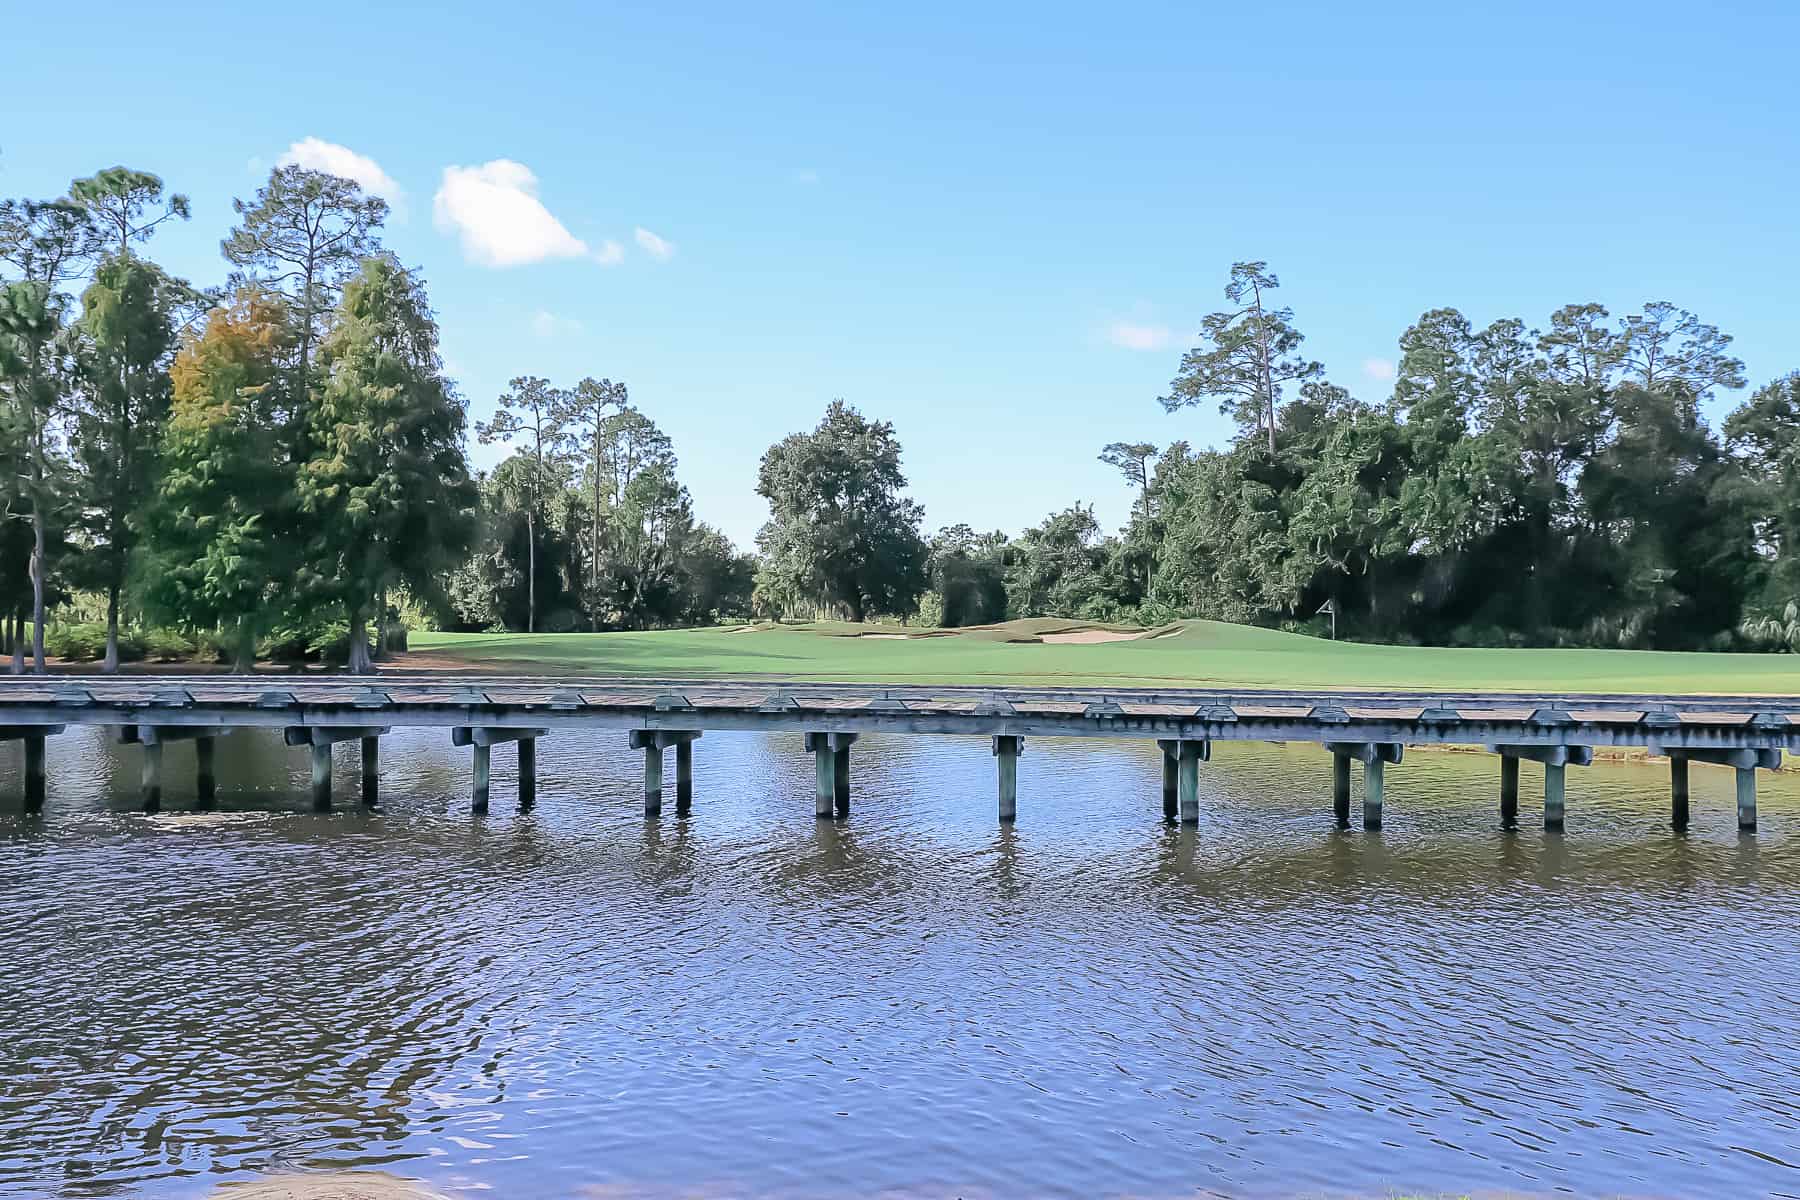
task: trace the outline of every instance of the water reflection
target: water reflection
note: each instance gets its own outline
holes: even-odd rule
[[[812,765],[795,738],[710,734],[697,746],[694,814],[643,820],[639,760],[612,734],[541,742],[539,805],[517,812],[511,748],[495,751],[493,811],[469,813],[467,752],[428,732],[397,732],[384,747],[383,809],[310,813],[305,753],[247,733],[220,742],[218,809],[192,812],[191,750],[169,750],[164,812],[137,812],[135,751],[86,730],[51,742],[52,800],[40,819],[0,810],[0,989],[12,1002],[0,1066],[0,1194],[199,1196],[218,1180],[288,1169],[378,1169],[507,1196],[748,1194],[1239,1195],[1447,1190],[1704,1195],[1800,1191],[1800,1024],[1792,946],[1800,912],[1799,781],[1765,779],[1759,835],[1736,833],[1729,772],[1694,768],[1692,829],[1670,832],[1665,774],[1648,764],[1570,771],[1568,833],[1537,830],[1537,777],[1525,771],[1519,832],[1501,831],[1491,758],[1417,753],[1389,772],[1385,830],[1334,829],[1327,758],[1314,747],[1222,746],[1204,770],[1200,829],[1163,825],[1154,746],[1034,741],[1020,764],[1020,823],[996,825],[992,759],[985,740],[869,738],[857,745],[851,820],[814,821]],[[355,801],[356,745],[338,748],[339,796]],[[0,795],[17,796],[17,761],[0,757]]]

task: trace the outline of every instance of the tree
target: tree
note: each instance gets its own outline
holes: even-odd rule
[[[257,638],[272,625],[280,595],[292,580],[293,467],[284,450],[281,419],[283,365],[292,353],[293,324],[279,297],[255,288],[241,289],[229,306],[212,311],[202,332],[184,343],[171,366],[172,405],[161,454],[164,473],[145,514],[143,539],[134,571],[134,589],[153,616],[199,633],[219,632],[227,638],[237,669],[248,672],[254,664]]]
[[[1115,442],[1104,446],[1098,460],[1118,469],[1128,485],[1139,488],[1144,518],[1148,521],[1150,514],[1148,461],[1156,455],[1158,449],[1150,443],[1131,443]]]
[[[1168,395],[1160,401],[1169,413],[1211,398],[1220,401],[1220,412],[1230,412],[1247,432],[1266,431],[1269,456],[1276,453],[1277,414],[1283,385],[1312,379],[1322,374],[1322,365],[1297,357],[1304,337],[1292,327],[1292,310],[1266,308],[1264,294],[1279,287],[1279,282],[1263,262],[1239,262],[1232,267],[1225,295],[1236,308],[1207,315],[1201,322],[1202,343],[1186,353]]]
[[[441,372],[436,327],[419,281],[388,256],[375,256],[344,290],[336,325],[319,350],[324,380],[307,412],[309,457],[299,467],[295,490],[309,532],[302,591],[342,607],[349,624],[349,671],[357,675],[372,672],[367,628],[371,617],[381,620],[389,588],[404,586],[413,597],[439,600],[440,580],[464,555],[471,532],[469,513],[478,498],[461,449],[467,413]]]
[[[192,291],[154,266],[125,251],[103,259],[82,299],[83,314],[76,324],[78,373],[83,386],[76,398],[73,452],[80,469],[80,494],[91,552],[81,557],[87,574],[107,595],[107,644],[103,669],[117,671],[121,598],[143,508],[154,490],[159,445],[170,406],[169,364],[175,348],[177,313]]]
[[[185,195],[173,194],[163,201],[163,182],[157,175],[117,166],[102,171],[93,176],[73,181],[70,188],[70,200],[89,212],[97,229],[102,230],[118,255],[128,254],[132,243],[147,240],[158,226],[171,219],[188,219],[190,215],[189,201]],[[160,204],[163,210],[157,215],[149,217],[149,210]]]
[[[516,438],[527,439],[527,471],[525,483],[525,508],[527,519],[527,571],[528,585],[527,632],[535,632],[537,625],[537,532],[544,495],[555,482],[553,473],[561,470],[564,444],[562,416],[568,404],[546,379],[535,377],[515,377],[510,384],[510,390],[499,398],[497,411],[491,421],[476,424],[481,443],[511,442]]]
[[[334,308],[342,286],[378,248],[378,231],[389,211],[385,200],[365,194],[355,181],[293,165],[277,167],[251,203],[236,198],[232,208],[243,220],[220,245],[224,258],[239,269],[230,280],[234,288],[250,281],[285,293],[296,328],[296,367],[291,403],[297,407],[304,401],[310,386],[313,351],[319,339],[321,322]]]
[[[34,669],[45,671],[44,637],[51,520],[63,492],[63,471],[53,429],[62,406],[67,374],[58,343],[64,327],[68,304],[62,285],[79,275],[98,250],[97,236],[87,211],[69,201],[0,203],[0,261],[17,274],[14,281],[0,285],[0,398],[8,438],[21,448],[17,487],[32,524],[31,576]],[[23,664],[15,655],[15,670]]]
[[[929,571],[936,598],[936,624],[946,628],[995,623],[1006,619],[1008,602],[1006,568],[1007,538],[1001,533],[977,534],[969,525],[961,524],[941,530],[932,540]]]
[[[923,509],[900,493],[907,483],[900,466],[901,449],[890,422],[871,422],[841,400],[833,400],[814,432],[793,434],[770,448],[761,459],[757,492],[770,502],[773,517],[757,537],[766,557],[758,591],[841,611],[858,623],[872,613],[903,615],[911,612],[925,586],[926,547],[919,532]]]
[[[590,487],[588,566],[588,581],[590,628],[598,631],[601,618],[599,606],[600,574],[605,550],[602,533],[605,521],[602,493],[604,466],[609,444],[608,415],[614,412],[623,413],[630,405],[625,383],[590,378],[582,379],[571,391],[559,393],[560,406],[556,418],[572,454],[585,461]]]
[[[1800,598],[1800,372],[1792,373],[1759,389],[1726,419],[1724,430],[1756,490],[1750,509],[1756,513],[1756,534],[1771,567],[1767,602],[1778,605]]]

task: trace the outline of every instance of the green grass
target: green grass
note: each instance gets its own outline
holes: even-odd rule
[[[1264,629],[1203,621],[1183,622],[1169,636],[1099,644],[1055,644],[1010,640],[1095,625],[1041,620],[892,641],[853,635],[865,631],[897,633],[899,628],[842,625],[760,627],[750,632],[704,630],[552,635],[415,633],[411,638],[413,651],[493,673],[610,675],[660,677],[753,676],[855,682],[1015,683],[1277,687],[1367,687],[1573,691],[1800,694],[1800,656],[1603,650],[1420,648],[1333,642]]]

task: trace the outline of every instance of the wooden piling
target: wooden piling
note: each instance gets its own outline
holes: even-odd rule
[[[380,750],[380,738],[373,736],[360,738],[361,776],[361,794],[362,804],[368,808],[375,808],[379,802]]]
[[[834,813],[836,788],[835,781],[835,752],[831,750],[827,739],[820,735],[815,752],[816,784],[816,817],[820,819],[831,819]]]
[[[1546,763],[1544,789],[1544,828],[1549,831],[1561,831],[1565,825],[1565,766],[1560,763]]]
[[[850,749],[847,744],[841,746],[834,752],[833,765],[835,814],[838,819],[848,819],[850,812]]]
[[[202,736],[195,739],[197,806],[203,809],[213,807],[216,801],[216,739],[210,736]]]
[[[1001,823],[1013,823],[1016,819],[1017,797],[1017,764],[1023,741],[1019,736],[997,735],[993,739],[993,753],[996,759],[997,770],[998,818]]]
[[[1749,832],[1757,828],[1756,767],[1736,767],[1735,771],[1736,779],[1736,800],[1738,829]]]
[[[1685,830],[1690,824],[1690,805],[1688,759],[1679,753],[1670,755],[1671,822],[1674,829]]]
[[[44,806],[47,789],[47,781],[45,759],[45,737],[41,734],[29,734],[24,737],[24,808],[27,813],[40,812]]]
[[[1518,820],[1519,759],[1511,755],[1500,755],[1500,812],[1502,827],[1508,830],[1517,829]]]
[[[537,782],[536,737],[524,737],[517,741],[518,804],[521,810],[529,809],[535,804]]]
[[[1384,795],[1384,760],[1377,754],[1366,760],[1364,766],[1363,825],[1366,830],[1381,830],[1383,823]]]
[[[1201,747],[1199,742],[1184,740],[1179,743],[1178,780],[1178,797],[1179,819],[1182,824],[1197,825],[1199,821],[1198,774]]]
[[[1332,791],[1334,819],[1340,829],[1348,829],[1350,822],[1351,773],[1350,767],[1351,759],[1348,754],[1334,752],[1332,756],[1333,760],[1333,772]]]
[[[141,771],[141,793],[143,809],[147,812],[157,812],[161,808],[162,788],[163,744],[159,741],[153,740],[144,743]]]
[[[332,786],[332,747],[330,742],[326,741],[311,746],[311,790],[314,810],[320,812],[330,811],[333,807]]]
[[[644,814],[646,818],[656,818],[661,816],[663,793],[663,748],[652,739],[644,748]]]
[[[676,761],[676,810],[678,816],[686,816],[691,813],[693,794],[693,743],[691,739],[684,739],[677,742],[675,749]]]
[[[1165,741],[1159,743],[1162,749],[1162,808],[1165,821],[1173,823],[1179,819],[1179,767],[1178,754],[1175,747],[1179,744]]]
[[[489,811],[491,795],[491,746],[478,742],[472,745],[472,812],[483,815]]]

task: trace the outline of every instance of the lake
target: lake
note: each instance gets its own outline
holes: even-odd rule
[[[1319,747],[1220,744],[1202,771],[1198,830],[1161,822],[1159,754],[1152,743],[1031,740],[1019,765],[1019,823],[999,827],[987,739],[867,737],[856,746],[851,821],[814,820],[814,764],[797,735],[709,734],[696,745],[693,815],[644,821],[640,762],[619,732],[543,739],[537,808],[515,810],[511,747],[495,749],[492,813],[469,813],[469,757],[441,731],[398,731],[385,741],[382,810],[356,807],[355,742],[338,748],[340,810],[310,812],[305,754],[262,732],[219,742],[220,807],[193,813],[190,745],[168,748],[165,812],[136,812],[137,750],[81,728],[50,741],[51,800],[41,819],[19,814],[19,749],[0,747],[0,997],[0,1196],[201,1197],[220,1181],[296,1169],[385,1169],[449,1192],[504,1197],[1274,1197],[1425,1192],[1689,1196],[1800,1195],[1800,779],[1763,775],[1759,833],[1737,833],[1728,769],[1693,767],[1694,823],[1684,836],[1669,831],[1666,767],[1636,762],[1569,770],[1567,834],[1538,829],[1540,768],[1523,766],[1520,832],[1499,829],[1495,758],[1419,751],[1388,771],[1384,831],[1336,831],[1330,821],[1330,759]]]

